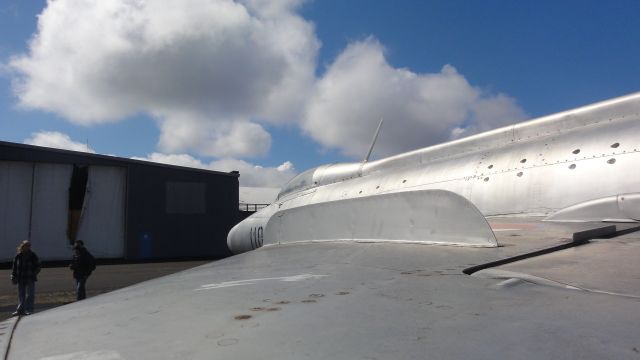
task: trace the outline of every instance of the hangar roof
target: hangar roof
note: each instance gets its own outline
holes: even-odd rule
[[[195,168],[166,164],[98,154],[45,147],[0,141],[0,160],[13,161],[47,162],[101,165],[121,166],[136,165],[155,167],[168,168],[185,171],[206,173],[227,176],[239,177],[239,173],[234,171],[230,172],[224,172]]]

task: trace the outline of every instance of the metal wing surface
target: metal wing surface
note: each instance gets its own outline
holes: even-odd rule
[[[423,359],[569,359],[638,358],[640,354],[639,270],[634,261],[640,254],[640,235],[634,233],[603,239],[488,268],[466,276],[465,269],[570,243],[573,233],[592,228],[594,224],[553,224],[523,219],[489,219],[501,246],[496,248],[477,248],[408,244],[340,242],[312,242],[268,246],[210,264],[61,307],[3,323],[4,338],[0,343],[6,346],[11,327],[15,325],[7,359],[111,359]],[[617,235],[624,233],[619,225]]]

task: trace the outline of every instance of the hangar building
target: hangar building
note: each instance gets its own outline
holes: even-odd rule
[[[115,157],[5,142],[0,142],[0,262],[10,261],[15,254],[18,243],[29,238],[41,260],[68,260],[72,254],[71,245],[75,240],[82,240],[96,258],[134,260],[180,258],[219,258],[230,255],[226,245],[226,234],[238,221],[239,176],[237,172],[226,173],[161,164]]]

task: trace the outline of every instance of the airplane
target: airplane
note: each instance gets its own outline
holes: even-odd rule
[[[640,265],[640,102],[640,92],[383,159],[321,166],[301,173],[284,186],[275,202],[239,223],[229,233],[226,244],[235,255],[216,262],[25,317],[13,318],[0,324],[0,349],[7,359],[79,360],[158,359],[497,359],[625,359],[640,358]]]
[[[640,219],[640,204],[638,174],[640,163],[638,135],[640,131],[640,93],[628,96],[506,127],[458,140],[370,162],[367,156],[363,162],[324,165],[301,173],[286,184],[273,205],[238,224],[229,234],[228,247],[236,254],[268,244],[296,241],[323,240],[410,241],[448,244],[498,246],[484,216],[542,216],[547,221],[609,221],[633,222]],[[458,219],[465,219],[463,229]]]

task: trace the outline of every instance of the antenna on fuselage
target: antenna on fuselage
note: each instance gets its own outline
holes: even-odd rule
[[[368,152],[362,163],[363,164],[365,164],[369,159],[377,139],[379,133],[383,122],[383,118],[381,118],[380,122],[374,135]]]

